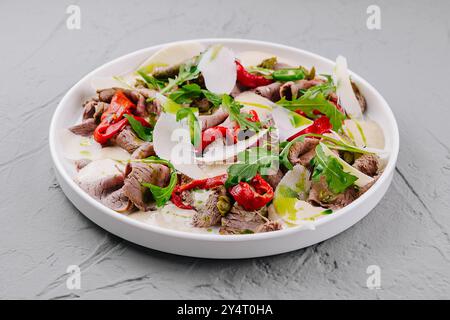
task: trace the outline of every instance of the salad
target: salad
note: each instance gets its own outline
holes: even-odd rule
[[[195,232],[210,232],[224,235],[266,232],[301,226],[314,226],[314,222],[350,204],[371,188],[383,171],[388,155],[385,150],[383,132],[378,124],[367,117],[365,111],[369,107],[364,96],[350,76],[345,57],[338,57],[332,74],[324,74],[310,66],[265,52],[253,51],[236,52],[221,44],[206,47],[199,43],[184,43],[164,47],[131,72],[111,77],[93,78],[91,83],[97,94],[83,102],[81,121],[62,133],[66,157],[75,168],[74,180],[86,193],[119,214],[164,227]]]

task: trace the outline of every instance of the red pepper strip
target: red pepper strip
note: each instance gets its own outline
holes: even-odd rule
[[[256,175],[249,183],[245,182],[241,182],[237,185],[231,188],[230,188],[229,192],[240,206],[247,210],[251,211],[259,209],[264,206],[273,199],[274,193],[273,189],[260,175]]]
[[[96,128],[94,132],[94,138],[98,143],[103,144],[104,144],[110,139],[120,132],[128,123],[128,119],[124,118],[115,123],[111,124],[106,120],[100,123]]]
[[[128,123],[128,119],[124,118],[110,125],[109,119],[106,119],[99,124],[96,128],[94,132],[94,139],[101,144],[104,144],[110,139],[120,132]],[[136,116],[132,115],[132,117],[138,121],[144,126],[151,127],[151,125],[143,118]]]
[[[189,205],[184,204],[181,197],[181,192],[178,190],[179,186],[176,186],[173,191],[172,193],[171,200],[173,204],[179,208],[188,210],[193,209],[193,207]]]
[[[131,102],[128,98],[123,92],[122,90],[117,90],[114,95],[108,108],[102,115],[101,118],[102,121],[107,118],[109,118],[114,122],[118,120],[122,119],[123,115],[131,112],[131,109],[136,108],[135,104]]]
[[[332,128],[332,126],[330,122],[328,117],[324,116],[321,116],[313,122],[313,124],[309,126],[297,133],[287,139],[287,141],[291,141],[301,135],[309,133],[319,134],[323,134],[329,132]]]
[[[237,79],[238,83],[248,88],[254,88],[271,84],[273,80],[265,78],[264,76],[257,75],[249,73],[242,65],[241,63],[236,60],[235,62],[237,67]]]
[[[200,189],[211,189],[224,184],[227,178],[226,174],[211,178],[195,180],[190,181],[190,182],[183,185],[179,185],[175,187],[172,193],[172,202],[178,207],[182,209],[192,209],[192,206],[184,204],[181,198],[181,192],[197,188]]]
[[[202,142],[201,147],[203,151],[209,144],[210,144],[219,138],[225,137],[228,138],[226,139],[235,143],[237,142],[237,135],[232,132],[229,128],[221,126],[216,126],[207,129],[202,132]]]
[[[255,110],[251,110],[248,112],[249,114],[251,116],[246,119],[252,122],[260,122],[259,116],[258,115],[256,111]]]

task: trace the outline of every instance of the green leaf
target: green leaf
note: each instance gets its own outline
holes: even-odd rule
[[[221,96],[204,89],[203,88],[202,92],[206,99],[214,105],[214,107],[218,107],[221,103],[222,102],[222,98]]]
[[[176,116],[176,121],[180,121],[185,118],[187,118],[187,120],[190,132],[191,142],[193,146],[197,148],[200,146],[201,140],[201,136],[202,132],[199,120],[198,119],[195,114],[195,112],[199,112],[197,108],[193,108],[185,107],[187,108],[182,108],[177,111]]]
[[[150,75],[146,74],[143,70],[138,70],[137,73],[142,77],[149,87],[155,89],[159,90],[160,88],[164,86],[165,83],[155,78]]]
[[[258,132],[261,126],[261,122],[253,122],[247,119],[249,115],[246,113],[241,113],[240,111],[243,106],[234,100],[228,95],[224,94],[222,98],[222,106],[228,113],[231,119],[232,120],[237,122],[242,130],[248,129],[253,131]]]
[[[161,159],[157,157],[150,157],[145,159],[135,160],[133,161],[137,161],[150,164],[152,163],[163,164],[167,166],[172,170],[169,183],[166,187],[162,187],[148,183],[144,182],[141,184],[145,187],[149,188],[150,191],[158,207],[164,206],[170,199],[173,191],[177,183],[177,173],[173,165],[169,161]]]
[[[162,94],[168,92],[173,89],[173,88],[182,84],[187,81],[192,80],[198,78],[200,71],[197,67],[197,66],[191,63],[186,63],[188,64],[183,64],[180,68],[178,76],[177,76],[173,79],[169,79],[169,82],[166,87],[165,87],[159,92]]]
[[[151,142],[153,139],[153,128],[143,126],[141,123],[132,116],[127,114],[123,115],[127,118],[130,125],[133,130],[137,135],[139,138],[145,141]]]
[[[303,111],[307,117],[311,118],[315,118],[314,110],[317,110],[328,117],[333,127],[333,131],[338,131],[342,127],[342,123],[345,119],[345,115],[338,111],[335,105],[328,101],[325,97],[322,92],[311,92],[307,91],[304,95],[297,99],[289,101],[284,98],[276,103],[292,111],[299,110]]]
[[[291,170],[293,169],[293,165],[291,163],[288,158],[290,148],[291,148],[294,143],[299,142],[303,142],[305,138],[306,135],[302,135],[298,137],[287,143],[283,148],[279,155],[280,160],[280,164],[281,164],[288,169]]]
[[[278,169],[278,156],[269,150],[259,147],[254,147],[239,153],[238,158],[239,163],[233,164],[227,169],[228,177],[225,185],[227,188],[233,185],[235,185],[242,181],[247,182],[251,180],[255,175],[259,173],[263,175],[267,174],[271,170]]]
[[[186,103],[189,104],[191,103],[193,99],[200,97],[202,93],[202,90],[200,86],[196,84],[188,84],[170,93],[169,98],[176,102],[177,103],[182,104]]]
[[[320,143],[316,148],[316,153],[315,157],[311,160],[311,164],[314,166],[314,170],[312,176],[313,181],[319,181],[322,176],[324,176],[326,180],[329,190],[335,194],[339,194],[345,191],[349,187],[354,184],[357,179],[357,177],[343,171],[343,167],[335,157],[330,156],[326,156]]]
[[[316,114],[314,114],[314,110],[317,110],[329,118],[334,131],[338,131],[342,126],[342,124],[345,119],[345,115],[338,110],[335,105],[326,99],[322,91],[312,91],[308,90],[306,93],[299,98],[291,101],[286,100],[284,97],[276,103],[292,111],[300,110],[304,112],[308,118],[316,118]]]

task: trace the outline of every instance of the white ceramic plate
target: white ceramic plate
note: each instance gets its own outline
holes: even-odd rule
[[[368,214],[382,198],[391,183],[399,148],[399,136],[397,124],[393,114],[384,98],[368,83],[356,74],[351,73],[353,79],[358,85],[368,103],[367,115],[381,125],[384,133],[387,149],[390,155],[385,171],[375,184],[361,197],[346,207],[313,223],[316,229],[292,228],[273,232],[243,235],[224,235],[192,233],[163,228],[143,223],[111,210],[89,196],[71,179],[76,170],[64,159],[62,144],[59,138],[60,131],[78,122],[82,111],[81,104],[87,98],[95,94],[89,83],[93,77],[118,75],[132,70],[152,54],[168,44],[163,44],[134,52],[114,60],[91,72],[71,88],[59,104],[53,116],[50,128],[49,139],[50,148],[57,178],[65,194],[84,215],[106,230],[129,241],[154,249],[180,255],[209,258],[246,258],[273,255],[306,247],[327,239],[347,229]],[[291,47],[267,42],[235,39],[205,39],[185,41],[187,42],[196,41],[207,45],[222,43],[237,52],[252,50],[269,52],[307,67],[314,66],[320,73],[331,73],[335,62],[315,54]]]

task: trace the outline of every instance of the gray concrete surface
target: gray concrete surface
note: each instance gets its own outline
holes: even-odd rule
[[[57,299],[72,298],[151,298],[262,298],[273,299],[354,298],[359,299],[450,298],[450,133],[449,129],[450,101],[448,76],[450,72],[450,2],[444,0],[426,1],[238,1],[202,1],[198,0],[172,1],[0,1],[0,124],[0,182],[0,299],[19,298]],[[137,49],[168,41],[202,37],[235,37],[273,41],[302,48],[332,58],[340,54],[347,56],[352,68],[375,86],[388,100],[398,120],[401,138],[401,151],[393,183],[386,196],[369,216],[350,229],[332,239],[306,249],[273,257],[235,261],[217,261],[180,257],[145,249],[109,234],[86,219],[67,199],[56,182],[50,159],[47,134],[52,113],[64,93],[85,74],[105,62]],[[366,9],[371,3],[381,7],[382,30],[369,31],[366,27]],[[66,267],[79,264],[82,272],[81,290],[66,289]],[[66,9],[72,3],[81,7],[81,30],[68,30]],[[381,270],[381,288],[373,291],[366,287],[368,265],[378,265]]]

